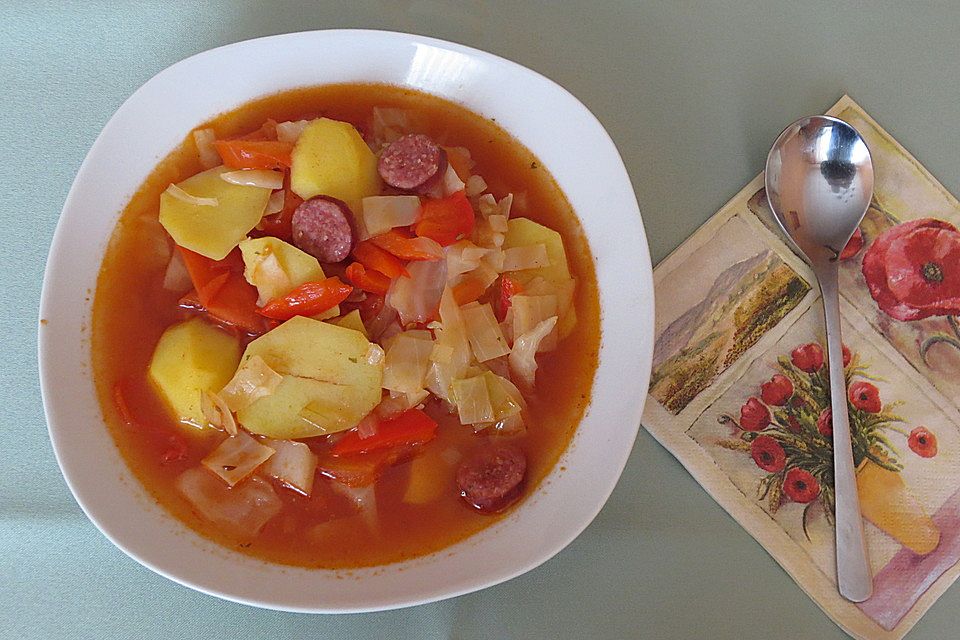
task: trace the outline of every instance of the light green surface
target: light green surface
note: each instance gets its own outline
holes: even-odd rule
[[[197,4],[45,3],[0,0],[0,153],[6,173],[0,207],[5,228],[0,264],[6,282],[0,354],[0,424],[4,447],[0,469],[0,638],[10,638],[445,638],[845,638],[751,538],[712,501],[669,454],[642,432],[626,472],[605,510],[576,542],[541,568],[499,587],[445,602],[392,613],[343,616],[307,616],[263,611],[202,596],[147,571],[117,550],[84,518],[61,478],[48,443],[39,396],[35,356],[36,310],[45,255],[66,193],[86,151],[112,112],[136,87],[169,64],[210,47],[258,36],[313,28],[360,27],[412,31],[477,46],[527,65],[565,85],[597,114],[621,150],[639,196],[655,260],[661,259],[761,169],[768,144],[788,121],[825,108],[847,91],[955,193],[960,189],[960,85],[958,79],[960,4],[887,3],[869,8],[793,2],[589,2],[576,7],[542,2],[450,4],[432,0],[272,3],[212,1]],[[960,588],[953,588],[915,628],[911,639],[956,637],[960,621]]]

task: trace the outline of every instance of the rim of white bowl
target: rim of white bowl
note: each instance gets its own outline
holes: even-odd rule
[[[39,313],[38,359],[43,403],[52,445],[66,482],[83,511],[109,540],[140,564],[180,584],[220,598],[269,609],[318,613],[353,613],[402,608],[462,595],[504,582],[541,565],[573,541],[599,513],[622,474],[638,432],[650,374],[654,318],[652,268],[641,216],[627,171],[612,140],[594,115],[568,91],[540,74],[504,58],[466,46],[424,36],[385,31],[340,29],[276,35],[230,44],[196,54],[164,69],[135,91],[111,117],[85,157],[67,197],[51,245],[43,281]],[[153,500],[123,461],[106,426],[93,388],[88,327],[97,276],[109,236],[124,206],[144,178],[190,129],[211,117],[263,95],[292,88],[346,81],[399,84],[442,96],[485,116],[495,110],[498,123],[541,159],[575,208],[593,252],[601,305],[601,348],[591,401],[571,444],[539,487],[511,515],[463,541],[429,555],[398,563],[349,571],[299,568],[265,562],[222,547],[187,528]],[[364,48],[361,61],[349,60],[349,77],[339,77],[340,69],[326,69],[330,76],[298,72],[265,91],[211,101],[198,116],[176,101],[167,107],[182,109],[167,119],[192,123],[154,129],[170,148],[132,161],[134,168],[104,161],[104,150],[144,128],[129,118],[152,93],[174,89],[198,69],[216,67],[232,56],[244,56],[248,62],[322,50],[336,54]],[[514,125],[513,112],[497,112],[495,102],[503,99],[530,109],[536,105],[517,96],[463,100],[468,81],[478,84],[492,72],[521,78],[528,94],[554,98],[551,108],[577,120],[567,135],[588,162],[600,161],[607,183],[574,189],[563,180],[573,159],[554,158]],[[616,228],[605,235],[584,217],[584,204],[599,196],[614,206]],[[116,193],[98,201],[91,183],[108,166],[129,183],[129,193]],[[379,79],[376,70],[393,60],[382,56],[409,53],[416,49],[405,78]],[[596,465],[596,473],[572,482],[571,461]],[[592,450],[579,442],[589,423],[592,434],[606,439]],[[556,494],[566,495],[575,512],[565,517]],[[471,576],[449,570],[472,564],[479,568]],[[301,593],[306,590],[325,586],[344,593]],[[86,228],[106,228],[105,234],[82,238]],[[537,531],[530,531],[534,516],[542,521]],[[91,221],[79,218],[84,211],[95,213]],[[505,538],[526,526],[521,538]],[[118,482],[103,482],[116,472]],[[213,84],[232,84],[219,77]],[[497,561],[485,562],[491,552]]]

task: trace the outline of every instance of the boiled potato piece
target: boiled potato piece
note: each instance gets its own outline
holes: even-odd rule
[[[202,391],[218,392],[230,380],[238,366],[241,351],[238,339],[207,323],[200,317],[169,327],[161,337],[154,351],[148,370],[149,377],[176,417],[180,422],[199,428],[208,425],[199,405]]]
[[[231,170],[221,166],[196,174],[176,185],[192,196],[217,199],[217,206],[210,206],[191,204],[175,197],[168,192],[161,193],[159,217],[160,222],[177,244],[214,260],[221,260],[246,237],[261,219],[271,193],[271,189],[233,184],[220,178],[221,174]]]
[[[549,266],[512,272],[511,277],[516,278],[523,286],[536,278],[540,277],[553,286],[554,292],[558,297],[562,314],[557,326],[557,331],[560,338],[566,337],[573,329],[576,323],[576,312],[572,301],[574,293],[574,283],[569,268],[561,235],[556,231],[526,218],[516,218],[508,220],[508,228],[503,245],[504,249],[515,247],[544,244],[550,261]]]
[[[245,267],[244,276],[249,283],[258,289],[260,306],[271,300],[285,295],[297,287],[307,282],[324,280],[326,276],[316,258],[302,251],[296,247],[275,237],[249,238],[239,243]]]
[[[364,337],[369,338],[369,335],[362,321],[359,310],[356,309],[341,317],[330,320],[329,322],[341,327],[355,330],[364,335]]]
[[[379,194],[380,186],[376,157],[363,140],[355,128],[349,123],[320,118],[307,125],[298,139],[292,153],[291,188],[296,194],[305,200],[318,195],[325,195],[344,201],[353,212],[360,212],[361,198]]]
[[[371,343],[360,332],[302,316],[297,316],[250,343],[244,353],[243,360],[258,355],[275,371],[285,376],[274,393],[253,403],[237,413],[240,423],[250,431],[278,439],[302,438],[345,430],[353,427],[380,402],[383,371],[383,350]]]

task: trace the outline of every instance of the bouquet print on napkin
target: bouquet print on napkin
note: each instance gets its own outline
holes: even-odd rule
[[[844,334],[844,361],[855,463],[874,583],[874,596],[857,606],[842,599],[836,591],[832,435],[822,311],[812,272],[789,248],[766,203],[761,174],[655,270],[658,303],[654,368],[643,425],[680,459],[694,476],[778,561],[819,606],[852,635],[865,638],[901,638],[960,573],[960,230],[960,204],[848,97],[828,112],[853,124],[868,141],[876,169],[875,196],[865,220],[841,256],[841,311]]]

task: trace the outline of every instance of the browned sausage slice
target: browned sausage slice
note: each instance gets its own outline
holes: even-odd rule
[[[462,496],[467,503],[480,511],[489,513],[501,511],[518,499],[520,495],[527,465],[524,452],[515,445],[499,444],[500,445],[485,446],[475,451],[463,461],[458,469],[456,478]]]
[[[408,134],[391,143],[382,153],[378,162],[378,172],[386,184],[401,190],[421,192],[426,191],[434,186],[446,170],[447,163],[446,154],[436,143],[424,134]]]
[[[298,248],[315,257],[322,263],[337,263],[348,257],[353,246],[354,234],[352,224],[352,214],[348,206],[339,200],[325,196],[316,196],[299,204],[292,217],[292,230],[293,242]]]

